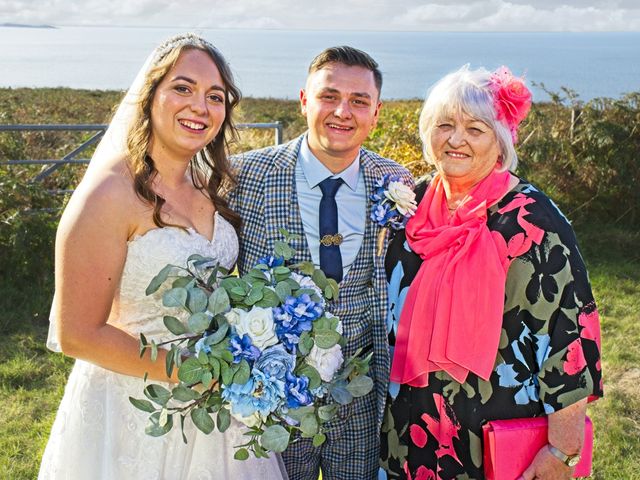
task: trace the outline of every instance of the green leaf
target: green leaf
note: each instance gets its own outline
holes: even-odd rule
[[[194,279],[192,277],[188,276],[180,276],[174,280],[172,284],[172,288],[183,288],[188,289],[189,285],[194,283]]]
[[[277,284],[275,288],[275,292],[276,294],[279,298],[281,302],[284,302],[287,298],[288,297],[292,295],[292,289],[290,285],[285,281],[282,281]]]
[[[282,425],[273,425],[266,428],[260,439],[260,444],[266,449],[274,452],[281,453],[289,446],[290,434]]]
[[[246,276],[252,279],[258,280],[266,283],[270,281],[269,280],[265,273],[260,269],[257,268],[253,268],[248,272]]]
[[[145,291],[145,295],[150,295],[158,290],[159,288],[164,282],[175,267],[172,265],[166,265],[151,281]]]
[[[312,276],[315,270],[315,265],[311,262],[301,262],[293,266],[299,270],[299,272],[305,275]]]
[[[174,399],[183,402],[187,402],[195,400],[200,397],[199,393],[183,385],[178,385],[172,389],[172,394]]]
[[[335,401],[342,405],[346,405],[350,403],[353,399],[353,395],[347,390],[346,385],[339,384],[334,386],[330,390],[330,394]]]
[[[163,319],[164,324],[171,333],[177,336],[184,334],[187,331],[184,325],[176,317],[170,316],[164,316]]]
[[[226,290],[223,288],[218,288],[210,295],[207,308],[214,316],[225,312],[229,309],[230,305],[230,300]]]
[[[173,372],[173,369],[175,362],[174,348],[176,348],[174,344],[171,347],[171,352],[168,352],[165,358],[165,370],[168,377],[172,377],[171,376]]]
[[[290,409],[287,413],[287,415],[292,418],[298,422],[301,422],[303,417],[309,414],[314,412],[314,408],[315,407],[311,406],[298,407],[300,408]]]
[[[339,287],[337,282],[333,279],[327,279],[328,284],[326,289],[325,287],[324,291],[325,297],[328,299],[337,299],[338,297],[339,291]]]
[[[254,285],[251,289],[248,296],[246,297],[245,302],[248,305],[254,305],[263,298],[263,293],[264,287],[261,285]]]
[[[184,307],[187,301],[188,294],[186,288],[172,288],[164,293],[163,298],[163,306],[168,307]]]
[[[222,432],[226,431],[229,428],[231,421],[230,411],[225,408],[221,408],[218,412],[217,417],[217,426],[219,431]]]
[[[230,385],[232,382],[235,372],[227,363],[222,361],[221,363],[220,361],[221,367],[221,373],[222,383],[226,385]]]
[[[195,358],[188,358],[183,362],[178,371],[178,376],[179,380],[189,385],[194,384],[199,382],[205,370],[209,370],[206,368]]]
[[[141,359],[143,357],[147,347],[148,343],[148,342],[145,336],[141,332],[140,336],[139,347],[139,355]]]
[[[150,355],[151,361],[155,362],[157,360],[158,352],[158,347],[154,340],[152,340],[151,343],[151,351]]]
[[[361,397],[367,394],[372,390],[374,385],[373,381],[370,377],[362,375],[356,377],[347,385],[346,389],[350,392],[353,397]]]
[[[202,375],[201,379],[200,381],[205,388],[209,387],[213,379],[213,376],[210,370],[206,370]]]
[[[319,426],[315,414],[311,413],[304,416],[300,424],[300,428],[302,432],[303,437],[311,437],[318,433]]]
[[[338,410],[339,406],[334,403],[326,405],[323,405],[318,408],[318,415],[321,420],[326,422],[332,419],[336,414]]]
[[[152,403],[147,400],[132,398],[134,397],[129,397],[129,400],[132,405],[140,410],[150,413],[151,413],[155,412],[156,408],[154,407]]]
[[[308,364],[305,363],[296,370],[299,375],[304,375],[309,378],[309,384],[308,389],[312,390],[320,386],[322,380],[319,373],[315,368]]]
[[[249,284],[245,281],[236,277],[229,277],[221,280],[220,286],[226,290],[230,297],[232,299],[236,301],[242,301],[247,294],[250,290]]]
[[[220,376],[220,364],[219,360],[212,356],[210,357],[209,358],[209,363],[212,368],[211,372],[212,374],[213,379],[214,379],[219,382]]]
[[[251,375],[251,370],[249,364],[244,358],[239,364],[239,368],[233,378],[233,383],[240,384],[246,384],[249,379]]]
[[[313,347],[314,343],[313,339],[309,333],[305,331],[301,334],[300,339],[298,345],[299,352],[303,355],[307,356]]]
[[[192,420],[196,427],[204,433],[207,434],[211,433],[215,427],[215,423],[206,409],[202,408],[196,408],[191,411],[190,415]]]
[[[280,305],[280,300],[277,294],[273,291],[267,288],[265,288],[262,293],[264,297],[254,305],[265,308],[269,308],[276,307]]]
[[[213,333],[207,336],[205,342],[209,346],[216,345],[225,339],[227,333],[229,328],[229,324],[225,322]]]
[[[327,286],[327,279],[325,273],[318,269],[315,269],[312,275],[312,279],[317,286],[322,290]]]
[[[289,260],[295,255],[295,251],[288,243],[280,241],[276,241],[274,244],[274,252],[276,256],[280,256],[284,258],[284,260]]]
[[[160,423],[161,412],[157,411],[149,417],[150,422],[145,429],[146,434],[154,437],[158,437],[166,434],[172,429],[173,425],[173,419],[171,415],[166,416],[166,419],[163,415],[163,421],[164,419],[162,426]]]
[[[190,332],[195,333],[201,333],[208,329],[211,322],[211,317],[207,314],[203,312],[199,312],[191,315],[187,321],[187,324]]]
[[[337,332],[333,330],[321,330],[314,333],[314,338],[316,345],[320,348],[327,349],[331,348],[336,345],[341,338],[341,335]]]
[[[314,435],[312,443],[314,447],[318,447],[322,445],[326,440],[326,435],[321,433]]]
[[[234,457],[235,460],[243,461],[248,459],[249,457],[249,453],[247,449],[245,448],[241,448],[235,452]]]
[[[155,403],[161,406],[165,406],[171,397],[171,392],[165,388],[159,385],[155,384],[150,384],[145,387],[144,392],[145,396],[150,400]]]
[[[197,287],[194,287],[188,290],[188,297],[187,306],[190,312],[195,313],[204,312],[207,308],[208,302],[208,298],[207,294],[201,289]]]

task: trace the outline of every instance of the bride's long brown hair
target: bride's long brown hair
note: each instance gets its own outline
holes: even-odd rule
[[[237,131],[232,118],[232,112],[241,98],[241,93],[235,84],[231,70],[221,53],[210,44],[196,35],[188,34],[171,38],[156,50],[156,56],[145,78],[130,126],[127,138],[128,161],[133,177],[135,191],[139,198],[153,206],[153,222],[157,227],[171,226],[161,218],[161,209],[166,200],[153,190],[152,183],[157,173],[153,160],[148,154],[148,150],[152,131],[151,118],[151,108],[157,87],[174,65],[184,51],[194,49],[203,51],[209,55],[215,64],[222,78],[225,89],[225,118],[216,137],[192,158],[189,166],[192,181],[195,188],[206,192],[215,208],[238,231],[241,223],[240,216],[230,208],[226,196],[237,184],[230,165],[227,154],[230,144],[237,139]]]

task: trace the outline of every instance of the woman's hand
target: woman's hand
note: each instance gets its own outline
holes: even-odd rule
[[[522,475],[519,480],[570,480],[573,469],[565,464],[550,452],[546,444],[543,448],[541,448],[532,462]]]

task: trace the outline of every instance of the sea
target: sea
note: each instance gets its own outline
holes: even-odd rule
[[[304,85],[307,67],[312,58],[327,46],[350,45],[367,51],[380,65],[384,79],[382,99],[423,98],[429,88],[436,80],[468,63],[473,68],[482,66],[491,70],[506,64],[515,74],[524,75],[531,84],[535,101],[549,100],[548,91],[566,96],[565,89],[570,89],[585,101],[598,97],[618,98],[628,92],[640,92],[640,32],[578,33],[531,33],[318,31],[193,29],[220,49],[227,59],[245,96],[295,99]],[[106,90],[123,90],[128,87],[151,50],[164,39],[186,29],[166,27],[85,27],[29,28],[0,26],[0,87],[64,87]]]

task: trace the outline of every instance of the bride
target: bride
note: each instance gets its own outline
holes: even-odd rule
[[[228,66],[219,51],[203,39],[190,33],[168,39],[151,54],[120,106],[85,175],[66,208],[59,225],[56,242],[56,290],[51,317],[56,320],[50,344],[58,345],[65,354],[76,358],[39,470],[39,479],[190,479],[239,478],[286,479],[280,458],[272,453],[269,459],[233,460],[234,446],[244,442],[239,424],[233,424],[225,433],[202,434],[188,421],[184,423],[188,444],[183,443],[180,427],[159,438],[146,435],[147,414],[131,406],[128,396],[141,397],[145,373],[153,382],[177,382],[176,370],[170,379],[165,372],[165,351],[153,362],[148,353],[139,357],[138,338],[140,333],[159,342],[172,337],[163,324],[159,295],[147,297],[144,292],[152,277],[167,264],[185,264],[188,256],[195,253],[215,258],[228,269],[235,263],[238,250],[236,230],[241,220],[229,207],[223,195],[233,181],[227,159],[225,136],[234,131],[231,113],[241,97]]]

